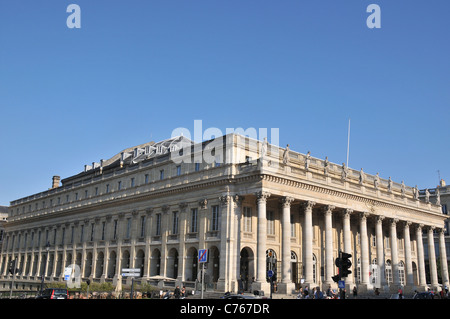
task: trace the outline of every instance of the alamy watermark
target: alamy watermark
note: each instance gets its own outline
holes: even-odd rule
[[[71,14],[66,18],[66,24],[69,29],[81,29],[81,9],[79,5],[75,4],[69,4],[67,7],[66,12]],[[366,12],[371,14],[366,18],[366,24],[368,28],[372,29],[376,28],[377,29],[381,28],[381,9],[379,5],[375,4],[369,4],[366,9]]]
[[[247,160],[255,159],[254,157],[260,158],[270,153],[279,152],[279,128],[270,128],[270,140],[269,138],[269,128],[226,128],[224,133],[221,129],[214,127],[209,127],[204,130],[202,120],[194,120],[194,127],[193,131],[183,127],[178,127],[172,131],[171,138],[182,136],[195,143],[184,143],[181,141],[176,145],[176,149],[171,150],[171,160],[176,163],[198,163],[205,162],[209,164],[232,164],[242,162],[242,157],[247,155]],[[233,139],[235,135],[241,136],[243,150],[239,147],[234,147],[234,143]],[[245,152],[244,155],[240,152]]]

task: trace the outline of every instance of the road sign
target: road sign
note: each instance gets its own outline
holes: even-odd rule
[[[140,268],[123,268],[122,271],[122,276],[125,277],[140,277],[140,272],[141,272]]]
[[[207,261],[208,256],[208,252],[207,249],[200,249],[198,253],[198,262],[201,263],[206,263]]]
[[[273,275],[274,274],[272,270],[268,270],[268,276],[270,279]]]
[[[124,268],[123,267],[122,272],[127,273],[140,273],[140,268]]]
[[[140,273],[122,273],[122,276],[125,277],[140,277]]]
[[[339,280],[338,283],[338,288],[343,289],[345,289],[345,281],[341,280]]]

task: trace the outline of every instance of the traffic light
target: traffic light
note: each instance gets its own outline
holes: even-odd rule
[[[337,275],[333,276],[332,279],[333,281],[337,283],[341,280],[342,268],[342,260],[339,254],[339,256],[340,257],[336,258],[335,263],[336,267],[338,268]]]
[[[340,261],[341,266],[340,269],[340,273],[342,278],[344,278],[348,276],[348,275],[352,273],[350,269],[352,265],[352,263],[350,259],[352,256],[353,255],[343,252],[341,252]]]

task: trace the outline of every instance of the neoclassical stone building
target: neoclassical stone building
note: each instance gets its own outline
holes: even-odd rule
[[[194,285],[201,267],[197,261],[198,249],[208,249],[209,257],[206,272],[206,280],[209,286],[219,291],[236,291],[242,279],[242,288],[269,291],[267,271],[273,269],[279,292],[289,292],[299,286],[337,287],[331,278],[337,271],[334,262],[340,250],[352,254],[352,273],[346,280],[347,285],[362,290],[376,288],[396,290],[402,285],[406,289],[439,289],[439,284],[448,285],[447,263],[442,263],[440,284],[433,251],[439,249],[441,258],[446,258],[444,239],[435,247],[434,237],[443,238],[444,217],[439,206],[419,200],[417,189],[337,164],[279,147],[236,134],[229,134],[214,140],[196,144],[182,136],[155,143],[149,143],[125,150],[110,159],[86,165],[84,171],[61,181],[55,176],[51,189],[11,202],[0,259],[0,289],[8,289],[12,277],[8,272],[8,261],[17,258],[20,270],[15,279],[17,288],[34,289],[44,275],[46,281],[63,281],[65,267],[74,263],[80,267],[82,280],[118,282],[128,280],[121,277],[123,268],[140,268],[141,276],[137,281],[154,283],[161,278],[168,284]],[[426,282],[424,244],[430,253],[430,281]]]

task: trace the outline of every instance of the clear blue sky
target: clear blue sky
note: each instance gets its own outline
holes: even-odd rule
[[[278,0],[135,0],[131,1],[77,0],[2,0],[0,4],[0,108],[1,112],[0,159],[0,205],[9,205],[10,201],[49,189],[53,175],[68,177],[82,171],[85,164],[109,158],[123,149],[153,140],[158,141],[170,137],[173,129],[183,127],[193,130],[194,120],[203,120],[203,128],[216,127],[225,132],[226,128],[279,128],[281,147],[290,144],[291,149],[340,163],[346,161],[348,119],[351,118],[350,167],[387,178],[421,188],[437,186],[438,172],[450,184],[450,1],[446,0],[370,0]],[[73,2],[81,7],[81,29],[68,29],[66,7]],[[381,29],[368,29],[366,7],[373,2],[381,7]]]

